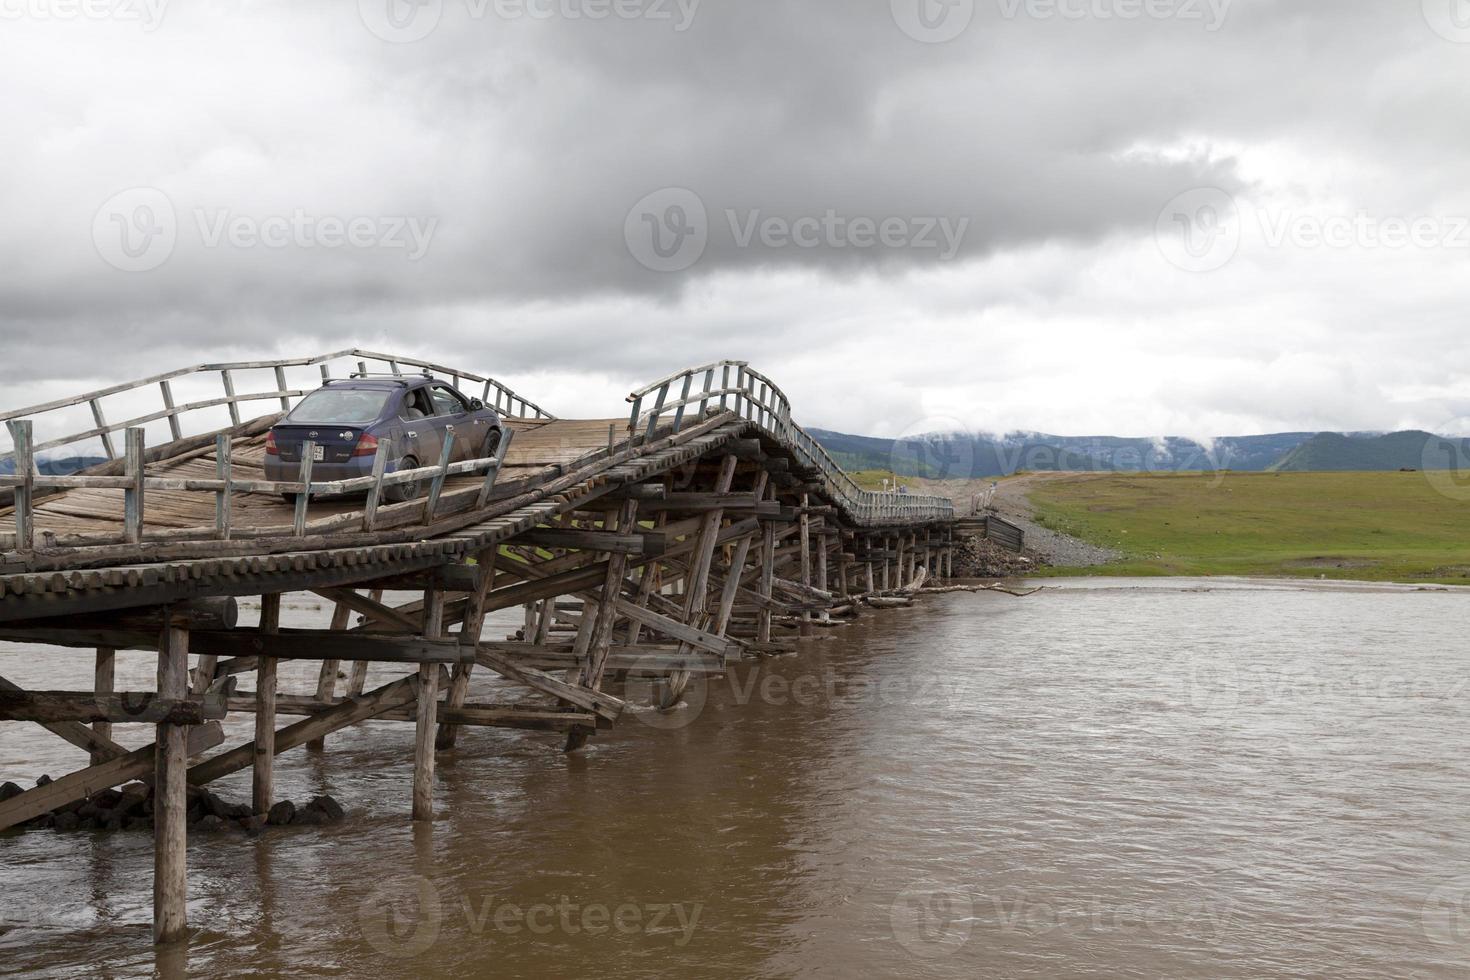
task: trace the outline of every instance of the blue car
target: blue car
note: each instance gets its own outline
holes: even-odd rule
[[[308,441],[315,443],[312,482],[345,480],[370,475],[381,442],[390,439],[393,456],[388,462],[388,473],[438,464],[446,438],[453,437],[451,463],[495,456],[503,436],[503,423],[498,413],[477,398],[468,398],[450,385],[427,376],[354,376],[348,380],[330,381],[310,394],[268,432],[264,471],[268,480],[288,482],[299,478],[303,445]],[[389,502],[401,502],[420,496],[426,480],[386,487],[384,495]]]

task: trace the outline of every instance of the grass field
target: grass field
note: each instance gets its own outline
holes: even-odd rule
[[[1377,473],[1271,473],[1155,475],[1097,474],[1059,476],[1038,481],[1028,495],[1042,524],[1124,552],[1125,560],[1090,573],[1140,575],[1255,575],[1457,584],[1470,583],[1470,486],[1450,486],[1447,474]]]

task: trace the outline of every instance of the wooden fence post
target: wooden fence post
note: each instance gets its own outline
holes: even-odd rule
[[[154,790],[154,842],[155,848],[153,937],[156,944],[170,943],[183,938],[187,927],[187,766],[187,726],[160,723],[156,728],[156,752]],[[163,630],[158,655],[157,688],[159,697],[181,699],[187,697],[188,630],[167,626]]]
[[[252,781],[252,811],[257,814],[267,814],[273,803],[273,771],[277,674],[277,659],[262,654],[257,661],[255,732]],[[278,592],[261,596],[261,612],[259,632],[269,635],[279,632],[281,596]]]
[[[126,475],[131,483],[124,492],[125,533],[128,543],[140,543],[143,533],[145,505],[144,481],[145,477],[144,430],[140,427],[133,427],[126,430]]]
[[[33,436],[31,419],[6,422],[14,443],[14,458],[15,474],[21,481],[14,489],[14,515],[17,537],[17,547],[25,552],[34,548],[34,484],[35,468],[33,456]]]
[[[230,485],[232,477],[232,443],[229,436],[222,433],[216,438],[216,476],[224,485],[222,489],[216,492],[216,537],[221,540],[229,540],[231,533],[232,511],[232,501]]]

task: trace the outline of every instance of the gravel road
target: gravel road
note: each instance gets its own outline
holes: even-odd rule
[[[1034,520],[1034,511],[1026,496],[1038,481],[1051,478],[1052,474],[1037,474],[1001,481],[991,508],[1005,519],[1023,528],[1026,533],[1027,552],[1034,552],[1050,565],[1060,567],[1089,567],[1107,564],[1123,557],[1122,553],[1112,549],[1096,546],[1037,524]]]

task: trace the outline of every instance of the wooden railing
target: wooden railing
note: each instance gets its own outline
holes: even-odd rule
[[[472,508],[483,508],[488,502],[515,434],[513,429],[505,428],[495,455],[450,464],[455,436],[447,432],[437,465],[388,472],[395,448],[391,439],[379,440],[370,476],[336,481],[313,482],[314,442],[305,441],[296,481],[239,480],[232,477],[232,436],[222,432],[215,439],[216,478],[207,479],[146,475],[144,429],[135,426],[126,430],[126,455],[122,475],[40,475],[34,466],[30,419],[6,421],[16,449],[14,475],[0,476],[0,487],[14,489],[15,534],[3,542],[7,548],[30,552],[36,546],[35,495],[37,490],[96,489],[122,490],[124,494],[124,529],[121,535],[79,535],[70,545],[138,544],[143,542],[148,491],[183,491],[212,492],[215,496],[215,521],[212,528],[186,528],[152,532],[149,540],[230,540],[234,535],[232,496],[238,493],[282,494],[296,497],[290,535],[303,538],[308,530],[376,531],[383,489],[427,479],[431,482],[426,500],[405,502],[404,507],[420,508],[417,522],[428,525],[440,514],[440,500],[445,480],[451,476],[483,473],[484,478]],[[366,490],[366,503],[362,512],[335,516],[309,525],[307,519],[311,497],[352,493]],[[279,534],[280,528],[250,526],[250,537]]]
[[[753,423],[794,449],[800,462],[821,472],[826,492],[861,525],[899,524],[927,520],[952,520],[956,514],[951,500],[945,497],[871,491],[860,488],[814,438],[792,420],[790,401],[777,385],[742,361],[720,361],[680,371],[628,395],[632,407],[629,419],[630,441],[650,439],[662,420],[669,415],[674,433],[680,431],[689,415],[702,419],[709,411],[731,411]]]
[[[195,365],[71,397],[0,413],[0,421],[43,419],[50,414],[87,405],[94,424],[82,430],[53,435],[29,447],[34,454],[99,438],[106,459],[119,459],[113,434],[166,419],[173,440],[182,439],[187,433],[186,418],[201,418],[209,409],[227,408],[230,424],[241,425],[240,405],[245,402],[278,400],[283,412],[291,407],[290,399],[306,395],[309,389],[288,387],[286,369],[318,365],[322,381],[332,380],[334,365],[338,370],[337,378],[346,378],[353,372],[367,374],[370,367],[385,368],[384,374],[403,375],[407,369],[446,379],[458,389],[466,383],[483,386],[481,400],[505,416],[545,419],[555,418],[538,406],[496,380],[418,359],[357,349],[350,349],[307,358]],[[160,407],[123,421],[108,423],[103,408],[103,399],[154,388]],[[176,405],[174,382],[214,376],[223,394]],[[274,382],[262,390],[238,390],[237,383],[240,373],[270,371]],[[14,459],[15,451],[0,454],[0,462]]]

